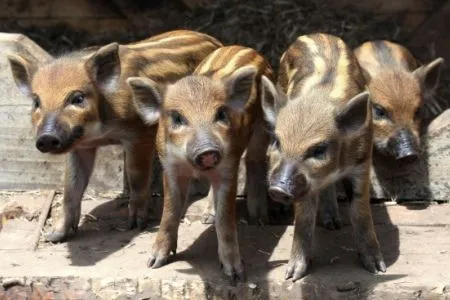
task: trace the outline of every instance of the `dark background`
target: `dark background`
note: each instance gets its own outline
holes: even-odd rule
[[[150,0],[144,1],[108,0],[0,0],[0,31],[23,33],[53,55],[59,55],[71,50],[78,49],[86,46],[104,44],[114,41],[125,43],[140,39],[166,31],[181,28],[193,29],[207,33],[219,39],[225,44],[239,44],[252,47],[261,52],[277,70],[279,57],[291,42],[299,35],[318,31],[335,34],[343,38],[352,48],[367,40],[378,39],[387,39],[399,42],[407,46],[417,58],[426,62],[440,55],[450,61],[450,33],[445,29],[450,28],[450,0],[370,0],[362,1],[340,0],[248,0],[244,1],[230,0]],[[443,74],[439,91],[436,96],[436,102],[430,107],[435,114],[448,106],[450,74],[447,67]]]

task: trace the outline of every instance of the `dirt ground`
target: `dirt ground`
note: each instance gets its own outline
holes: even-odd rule
[[[54,244],[44,242],[43,237],[60,213],[60,194],[56,194],[43,230],[38,225],[38,216],[48,199],[49,191],[30,191],[26,192],[0,192],[0,203],[3,228],[0,235],[0,299],[17,299],[35,294],[35,299],[171,299],[225,298],[230,299],[265,299],[270,295],[271,299],[293,299],[301,296],[310,299],[445,299],[450,287],[450,239],[447,233],[450,228],[450,204],[437,204],[404,206],[389,202],[372,205],[375,225],[388,268],[388,273],[375,276],[363,270],[358,262],[345,202],[341,202],[341,211],[344,221],[344,229],[332,232],[318,226],[316,230],[316,248],[312,271],[305,279],[297,283],[283,280],[283,271],[289,255],[293,231],[292,225],[250,226],[245,222],[245,206],[238,204],[239,236],[242,253],[248,272],[246,285],[231,287],[222,277],[217,260],[215,227],[202,224],[200,218],[205,205],[204,201],[195,201],[188,209],[180,228],[177,255],[169,261],[168,265],[156,270],[147,269],[146,260],[158,227],[157,215],[150,223],[149,227],[143,232],[126,230],[126,208],[123,199],[115,199],[113,195],[86,195],[82,205],[82,218],[77,236],[64,243]],[[36,232],[38,244],[34,250]]]

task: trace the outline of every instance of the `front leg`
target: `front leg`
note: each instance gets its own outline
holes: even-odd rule
[[[350,200],[350,217],[360,257],[365,268],[370,272],[375,273],[378,271],[385,272],[386,268],[374,228],[370,204],[370,178],[368,170],[362,166],[360,172],[349,178],[344,180],[344,185],[347,195]]]
[[[176,253],[178,230],[182,212],[188,197],[190,182],[190,178],[180,175],[179,172],[173,172],[167,167],[163,172],[164,204],[160,227],[147,264],[149,268],[158,268],[164,265],[167,261],[171,252]]]
[[[311,260],[316,217],[318,197],[316,196],[311,196],[294,202],[295,215],[294,234],[293,242],[291,250],[291,256],[286,269],[285,278],[286,279],[292,278],[293,282],[305,276]]]
[[[152,161],[154,152],[154,142],[148,142],[146,143],[138,143],[127,145],[125,146],[126,156],[126,175],[127,173],[130,192],[129,209],[129,216],[128,223],[129,229],[133,229],[137,227],[140,229],[145,229],[148,224],[149,208],[152,198],[150,190],[151,184]],[[140,208],[140,221],[138,225],[138,211]]]
[[[69,153],[66,157],[65,175],[64,194],[62,206],[62,216],[58,221],[53,231],[46,236],[46,240],[52,242],[62,242],[67,238],[71,230],[74,235],[77,231],[81,213],[81,201],[91,175],[95,161],[96,152],[96,148],[90,149],[76,149]]]
[[[219,180],[212,180],[212,186],[214,190],[214,195],[216,206],[215,224],[218,241],[218,255],[224,272],[233,284],[237,281],[243,281],[245,277],[244,269],[240,254],[238,241],[235,208],[236,210],[237,176],[239,159],[232,165],[234,166],[221,174]]]

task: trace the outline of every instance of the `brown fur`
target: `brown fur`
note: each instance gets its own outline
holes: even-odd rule
[[[133,104],[131,92],[126,82],[127,78],[131,76],[149,77],[158,82],[173,82],[193,72],[198,63],[211,52],[222,45],[217,40],[204,34],[185,30],[177,30],[128,45],[120,45],[113,43],[100,48],[95,47],[65,55],[39,66],[29,64],[21,57],[11,56],[9,60],[18,87],[34,100],[35,106],[32,112],[32,121],[37,137],[48,133],[61,137],[62,147],[41,150],[57,154],[67,153],[63,207],[63,215],[53,233],[47,237],[52,241],[59,241],[67,237],[70,230],[76,231],[80,216],[81,199],[93,168],[97,147],[112,144],[123,144],[126,153],[125,167],[131,191],[129,227],[134,228],[137,224],[137,209],[142,206],[142,227],[146,227],[148,220],[148,209],[150,193],[151,163],[157,126],[148,126],[142,121]]]
[[[163,88],[148,80],[133,78],[128,81],[139,97],[135,97],[136,105],[143,108],[143,118],[155,120],[154,115],[160,117],[157,141],[158,152],[164,168],[164,208],[161,224],[149,262],[150,267],[161,267],[166,261],[170,252],[176,250],[177,234],[182,208],[186,201],[189,183],[193,177],[206,176],[212,185],[209,195],[216,208],[215,220],[219,246],[219,258],[227,275],[234,279],[243,277],[243,270],[237,240],[235,217],[235,202],[239,161],[247,147],[246,163],[249,175],[247,178],[250,215],[255,218],[267,216],[265,201],[265,150],[269,141],[265,129],[260,100],[260,79],[262,75],[272,78],[272,69],[262,56],[252,49],[239,46],[229,46],[217,49],[201,62],[193,74]],[[221,158],[220,164],[208,169],[201,169],[196,162],[196,154],[203,149],[215,149]],[[142,91],[146,85],[149,93],[145,95]],[[162,96],[156,91],[164,90]]]
[[[275,200],[289,203],[293,200],[295,209],[295,232],[291,255],[286,274],[286,278],[300,279],[305,274],[312,255],[312,241],[317,210],[319,209],[326,227],[333,228],[341,226],[334,190],[334,183],[338,180],[346,181],[351,202],[350,214],[359,250],[366,268],[372,271],[385,269],[383,260],[373,226],[369,202],[369,178],[372,149],[372,129],[371,110],[368,94],[363,92],[364,84],[357,61],[352,52],[340,38],[326,34],[312,34],[300,37],[286,50],[281,59],[278,86],[274,87],[269,81],[264,79],[263,107],[266,118],[273,126],[274,143],[271,149],[269,180],[270,190]],[[320,193],[331,198],[327,199],[322,198],[319,207],[317,197]]]
[[[362,69],[374,107],[374,145],[379,152],[396,157],[403,156],[396,153],[394,143],[400,131],[405,131],[411,140],[412,147],[417,148],[420,144],[420,130],[423,108],[426,103],[430,101],[439,79],[440,67],[443,61],[440,57],[430,63],[420,67],[418,62],[406,48],[393,42],[377,40],[363,43],[354,52]]]

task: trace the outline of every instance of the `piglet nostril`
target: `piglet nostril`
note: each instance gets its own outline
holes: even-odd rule
[[[417,152],[413,151],[407,153],[403,153],[403,155],[398,156],[397,159],[405,163],[412,163],[418,160],[419,156]]]
[[[51,134],[44,134],[40,136],[39,136],[36,142],[36,146],[38,150],[44,153],[50,152],[51,151],[58,150],[61,146],[61,140],[58,136]]]
[[[213,150],[209,150],[201,153],[196,156],[194,160],[196,165],[201,168],[204,169],[208,169],[213,168],[219,164],[221,160],[221,155],[219,151]]]
[[[269,195],[274,201],[279,202],[285,204],[289,204],[292,200],[294,198],[292,194],[287,191],[283,187],[276,185],[275,186],[271,186],[268,191]]]
[[[51,143],[53,148],[59,148],[60,144],[60,141],[56,139],[54,141],[53,139]]]

